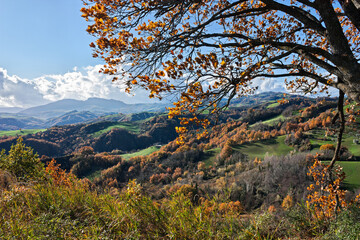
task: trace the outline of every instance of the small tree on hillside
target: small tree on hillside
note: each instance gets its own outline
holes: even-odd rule
[[[21,137],[19,137],[16,144],[11,146],[11,148],[8,154],[6,154],[4,148],[0,154],[0,168],[10,172],[11,173],[21,180],[38,180],[44,177],[44,166],[41,162],[37,154],[32,151],[34,150],[29,147],[26,147]]]

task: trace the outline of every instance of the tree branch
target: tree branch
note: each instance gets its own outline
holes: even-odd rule
[[[275,10],[279,10],[292,16],[305,25],[305,26],[313,29],[323,36],[326,36],[326,29],[322,26],[320,21],[315,17],[308,12],[298,7],[294,6],[288,6],[272,0],[262,0],[265,4]],[[314,6],[313,3],[312,5],[308,5],[310,6]]]
[[[360,3],[356,3],[358,4],[358,7],[355,6],[353,1],[347,0],[339,0],[340,3],[346,15],[352,22],[356,28],[360,31]]]

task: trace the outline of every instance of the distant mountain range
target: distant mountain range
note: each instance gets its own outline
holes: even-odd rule
[[[17,113],[23,110],[24,110],[24,108],[14,107],[0,107],[0,113]]]
[[[290,100],[291,99],[299,99],[297,98],[303,99],[307,97],[305,97],[300,95],[290,94],[286,94],[279,92],[263,92],[261,93],[247,96],[239,98],[233,99],[230,106],[237,107],[247,107],[259,104],[275,101],[279,100],[283,98]]]
[[[26,109],[18,108],[0,108],[0,130],[17,130],[21,128],[25,129],[46,128],[57,125],[59,126],[69,124],[73,124],[86,122],[109,121],[131,121],[134,119],[141,119],[146,116],[149,117],[154,112],[163,112],[169,104],[155,103],[127,104],[121,101],[109,99],[93,98],[83,101],[80,100],[66,99],[47,104]],[[232,100],[230,107],[247,107],[256,104],[278,100],[284,97],[284,93],[274,92],[266,92]],[[286,95],[286,98],[304,98],[303,96],[295,95]]]
[[[25,109],[19,108],[0,108],[0,130],[16,130],[21,128],[25,129],[40,128],[46,128],[57,125],[61,125],[72,124],[90,121],[94,121],[101,116],[138,113],[145,112],[160,112],[165,111],[166,104],[158,103],[127,104],[121,101],[97,98],[90,98],[84,101],[79,100],[67,99],[62,100],[43,105]]]
[[[59,116],[75,110],[78,111],[84,111],[91,112],[97,115],[103,115],[109,113],[136,113],[146,111],[164,111],[166,104],[152,103],[148,104],[144,103],[138,104],[127,104],[121,101],[109,99],[94,98],[90,98],[84,101],[69,99],[65,99],[44,105],[30,108],[18,112],[19,114],[27,116],[35,116],[39,118],[46,119],[57,117]]]
[[[56,126],[60,126],[69,124],[73,124],[85,122],[89,121],[93,119],[96,119],[100,116],[89,111],[82,111],[80,112],[76,110],[74,110],[58,117],[57,117],[50,119],[45,123],[46,127]]]

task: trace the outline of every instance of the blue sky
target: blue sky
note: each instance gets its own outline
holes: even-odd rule
[[[93,97],[121,100],[128,103],[149,102],[148,95],[141,91],[134,92],[134,96],[127,95],[121,85],[112,83],[111,78],[98,73],[103,61],[92,58],[92,51],[89,45],[94,39],[86,31],[87,23],[81,16],[80,10],[83,6],[81,0],[0,0],[0,107],[28,107],[45,104],[54,101],[69,98],[83,100]]]
[[[100,61],[92,58],[89,45],[93,38],[85,32],[87,24],[81,17],[80,10],[82,6],[82,0],[0,0],[0,66],[7,69],[8,73],[17,75],[24,78],[35,78],[47,74],[61,74],[70,71],[76,66],[80,67],[85,66],[99,64]]]

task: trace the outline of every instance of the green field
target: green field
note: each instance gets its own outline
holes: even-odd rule
[[[205,151],[205,153],[202,159],[202,161],[206,164],[204,165],[208,167],[211,166],[213,164],[215,160],[217,155],[220,153],[220,148],[215,148],[213,149],[212,149]]]
[[[21,129],[23,130],[18,130],[4,131],[0,131],[0,136],[18,136],[30,134],[35,134],[35,133],[44,131],[47,129]]]
[[[326,144],[332,144],[336,145],[336,141],[334,141],[329,137],[325,138],[325,134],[324,130],[313,130],[308,133],[308,134],[310,138],[310,141],[313,146],[313,152],[315,151],[319,151],[320,146]],[[352,135],[354,134],[346,133],[345,133],[343,137],[342,145],[347,147],[351,153],[355,156],[360,157],[360,145],[358,144],[354,144],[352,140],[356,137]]]
[[[279,122],[280,121],[287,119],[282,115],[281,114],[275,117],[262,122],[264,124],[273,125]]]
[[[137,152],[126,154],[122,154],[121,157],[126,160],[128,160],[133,157],[138,156],[145,156],[150,154],[160,149],[160,147],[156,146],[151,146],[151,147],[141,150]],[[93,178],[99,177],[101,176],[101,172],[105,169],[101,168],[95,168],[97,169],[93,169],[93,171],[88,175],[85,177],[92,181],[95,179]]]
[[[145,156],[150,154],[154,152],[159,150],[161,148],[157,146],[151,146],[151,147],[141,150],[137,152],[126,154],[121,155],[122,157],[123,158],[127,160],[133,157],[140,156]]]
[[[241,152],[248,155],[251,159],[257,157],[264,158],[266,154],[271,155],[285,155],[289,153],[289,152],[293,150],[293,148],[288,146],[284,143],[284,140],[286,136],[278,136],[280,137],[272,138],[267,140],[263,140],[251,143],[247,143],[240,145],[235,146],[233,149]]]
[[[336,164],[340,165],[345,173],[346,177],[345,178],[344,184],[347,189],[354,190],[360,188],[360,162],[354,161],[338,161]],[[323,162],[326,163],[330,163],[327,161]]]
[[[273,155],[285,155],[294,149],[284,144],[284,140],[286,136],[280,136],[275,138],[267,140],[264,140],[252,143],[247,143],[233,147],[233,150],[241,152],[248,155],[250,159],[254,159],[256,157],[264,158],[266,154]],[[345,187],[350,190],[354,190],[360,188],[360,162],[350,161],[338,161],[337,163],[342,167],[346,175],[345,183]],[[202,161],[208,166],[212,165],[216,158],[217,154],[219,154],[221,149],[220,148],[217,148],[206,151]],[[352,143],[352,137],[345,137],[344,143],[354,155],[359,156],[360,146]],[[331,142],[329,141],[320,141],[315,139],[311,141],[323,144]],[[351,147],[349,144],[355,145]],[[319,151],[318,147],[315,151]]]
[[[273,126],[279,122],[284,120],[288,118],[285,117],[281,114],[279,115],[264,121],[261,121],[261,123],[266,124],[270,126]],[[250,127],[250,128],[260,123],[258,122],[255,123],[248,126]]]
[[[354,189],[360,188],[360,162],[354,161],[338,161],[337,163],[342,167],[346,175],[345,183],[345,187],[351,190],[356,190]],[[314,148],[311,152],[316,152],[320,151],[319,147],[324,144],[336,144],[336,142],[332,141],[330,138],[324,139],[324,130],[314,130],[309,133],[311,137],[310,141]],[[360,145],[355,144],[353,143],[354,135],[349,133],[344,134],[342,145],[347,147],[352,154],[357,157],[360,157]]]
[[[272,102],[274,103],[269,104],[266,108],[272,108],[276,107],[280,105],[281,104],[276,101]]]
[[[278,137],[260,141],[250,143],[246,143],[241,145],[237,145],[233,147],[233,150],[241,152],[248,155],[251,158],[259,157],[263,159],[266,154],[271,155],[286,155],[295,148],[287,146],[284,142],[286,135],[278,136]],[[330,143],[334,145],[334,142],[330,140],[323,140],[323,131],[312,131],[310,141],[313,146],[312,153],[318,152],[321,145]],[[357,145],[352,142],[353,136],[345,135],[343,142],[343,146],[346,146],[354,156],[360,157],[360,145]],[[220,152],[220,148],[217,148],[206,151],[205,161],[210,161],[214,160],[216,155]]]
[[[101,172],[105,169],[100,168],[102,169],[95,169],[88,175],[85,177],[87,178],[91,181],[93,181],[96,177],[100,177],[101,176]]]
[[[342,168],[343,166],[343,171],[344,171],[346,175],[345,182],[346,187],[350,189],[355,189],[360,188],[360,162],[342,161],[341,162],[337,162]]]
[[[136,134],[140,133],[140,124],[137,122],[120,122],[99,131],[93,133],[92,136],[94,137],[98,137],[102,134],[108,132],[113,129],[118,128],[122,128],[128,130],[129,132],[138,133]]]
[[[254,159],[255,157],[259,157],[263,159],[267,154],[271,156],[272,155],[286,155],[295,148],[287,146],[284,142],[285,136],[281,136],[267,140],[263,140],[251,143],[246,143],[241,145],[237,145],[233,147],[233,151],[239,151],[249,156],[250,159]],[[220,153],[221,149],[219,148],[215,148],[205,152],[205,156],[203,157],[202,161],[208,166],[212,164],[216,158],[216,155]]]

